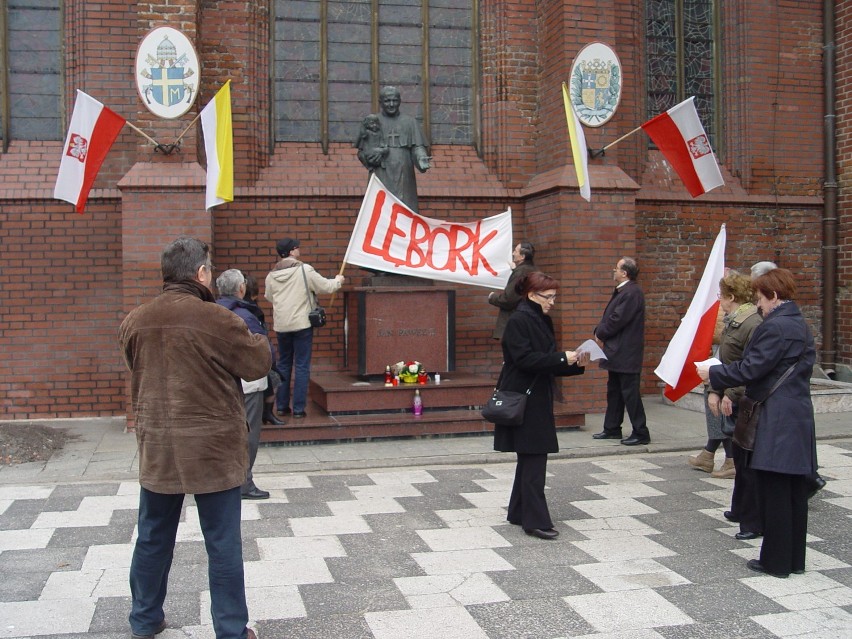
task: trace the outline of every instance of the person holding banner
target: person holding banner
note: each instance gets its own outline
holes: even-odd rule
[[[754,331],[740,361],[712,366],[703,363],[696,368],[701,380],[709,380],[715,389],[745,385],[746,397],[763,402],[753,447],[748,464],[755,472],[759,493],[758,501],[764,536],[759,558],[747,561],[748,569],[782,578],[805,571],[808,506],[808,477],[816,471],[816,444],[813,406],[810,394],[810,379],[816,356],[813,336],[799,308],[793,300],[796,290],[794,277],[789,270],[776,268],[755,279],[753,285],[763,321]],[[775,385],[785,374],[790,375],[772,392]]]
[[[535,250],[532,244],[528,242],[521,242],[514,249],[511,257],[513,270],[509,277],[503,293],[491,292],[488,297],[488,303],[499,308],[498,316],[492,336],[495,339],[501,339],[508,319],[517,306],[521,299],[515,288],[518,281],[528,274],[536,270],[534,263]]]
[[[553,377],[583,374],[590,357],[588,352],[578,355],[572,351],[557,351],[552,319],[548,315],[555,302],[558,286],[557,281],[540,272],[534,272],[525,276],[518,282],[516,290],[522,300],[509,318],[501,341],[504,360],[500,383],[500,389],[518,392],[529,392],[523,422],[520,426],[494,425],[494,449],[503,452],[516,452],[517,460],[514,482],[508,506],[507,520],[513,524],[522,526],[526,534],[547,540],[556,538],[559,533],[553,526],[544,493],[547,459],[548,454],[558,452],[553,404],[556,388]]]
[[[340,290],[345,278],[341,273],[332,278],[323,278],[311,265],[300,261],[300,243],[297,239],[285,238],[276,242],[276,250],[280,259],[265,279],[265,297],[273,305],[273,330],[277,333],[279,359],[277,369],[282,380],[277,391],[278,412],[282,415],[292,414],[293,418],[305,418],[310,375],[313,328],[308,317],[317,293],[330,294]],[[293,383],[291,408],[291,379]]]
[[[593,435],[593,439],[620,439],[623,445],[632,446],[649,444],[650,438],[640,392],[640,379],[644,350],[645,301],[643,292],[636,281],[639,271],[636,261],[629,257],[622,257],[612,272],[616,287],[600,321],[594,331],[595,340],[608,358],[601,361],[600,367],[608,371],[607,394],[607,407],[602,431]],[[621,430],[625,408],[632,424],[632,434],[623,440]]]

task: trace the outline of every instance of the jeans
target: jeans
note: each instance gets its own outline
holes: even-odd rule
[[[225,491],[195,495],[200,524],[208,556],[208,575],[214,632],[217,639],[246,639],[248,616],[245,592],[240,523],[241,501],[239,486]],[[130,569],[130,586],[132,597],[132,606],[129,620],[134,634],[153,634],[164,618],[163,604],[167,593],[168,578],[173,558],[177,530],[184,498],[184,494],[159,494],[140,487],[138,522],[138,534]]]
[[[277,334],[279,358],[278,369],[282,382],[277,391],[277,402],[279,413],[290,407],[290,383],[293,378],[292,401],[292,412],[297,413],[304,412],[306,407],[310,373],[313,328],[309,327],[298,331]]]

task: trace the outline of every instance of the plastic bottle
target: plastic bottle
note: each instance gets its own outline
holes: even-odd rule
[[[414,416],[421,416],[423,408],[422,400],[419,389],[415,389],[415,394],[413,400],[413,408],[412,406]]]
[[[390,365],[387,365],[384,375],[384,385],[387,387],[393,386],[393,376],[390,369]]]

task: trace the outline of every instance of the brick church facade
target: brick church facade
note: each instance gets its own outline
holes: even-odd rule
[[[562,282],[555,317],[560,344],[571,349],[590,336],[611,292],[611,269],[623,254],[637,257],[647,301],[644,391],[660,392],[653,371],[688,305],[721,224],[728,225],[727,265],[741,270],[760,260],[773,260],[798,275],[799,302],[815,334],[820,361],[847,381],[852,360],[852,246],[850,226],[852,163],[852,0],[796,2],[642,0],[591,2],[564,0],[288,0],[228,1],[19,0],[0,3],[4,63],[0,83],[0,412],[7,419],[124,415],[128,410],[127,376],[116,345],[117,328],[126,312],[159,292],[159,251],[179,234],[209,241],[216,269],[239,268],[262,280],[275,261],[274,242],[284,236],[300,238],[303,258],[329,278],[338,272],[368,178],[351,145],[362,116],[377,109],[378,88],[389,83],[401,88],[402,112],[417,116],[430,138],[433,169],[417,178],[421,214],[463,222],[513,209],[515,238],[536,245],[538,267]],[[578,51],[597,40],[616,51],[622,67],[621,97],[615,116],[602,127],[585,129],[589,148],[600,149],[685,97],[694,96],[720,162],[725,185],[694,200],[643,132],[635,133],[590,162],[591,203],[580,198],[566,130],[561,91]],[[229,78],[232,82],[236,200],[208,211],[204,208],[205,161],[200,126],[190,127],[176,152],[165,155],[129,127],[123,129],[100,172],[83,215],[51,195],[76,88],[89,93],[160,143],[171,143]],[[176,120],[158,119],[143,106],[134,79],[135,50],[146,33],[161,24],[179,28],[194,44],[202,68],[192,109]],[[456,286],[456,369],[493,376],[500,366],[500,347],[490,338],[497,311],[486,303],[487,289]],[[314,371],[341,368],[344,330],[339,301],[314,339]],[[580,412],[603,410],[605,377],[594,365],[585,376],[565,383],[566,396]],[[369,273],[347,266],[347,286],[357,286]],[[834,88],[836,117],[831,112],[826,87]]]

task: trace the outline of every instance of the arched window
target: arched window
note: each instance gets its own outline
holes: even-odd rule
[[[695,96],[695,105],[706,132],[718,153],[719,124],[717,117],[719,111],[719,92],[718,8],[713,0],[646,0],[647,115],[650,119],[691,96]]]
[[[10,140],[58,140],[64,138],[61,124],[62,102],[62,68],[61,53],[62,13],[60,0],[9,0],[0,6],[0,143],[5,151]]]
[[[326,149],[328,142],[350,142],[356,136],[361,117],[378,109],[378,92],[381,86],[392,85],[401,90],[402,111],[419,119],[432,143],[473,144],[475,79],[477,0],[276,0],[274,4],[273,53],[274,137],[276,141],[321,142]]]

